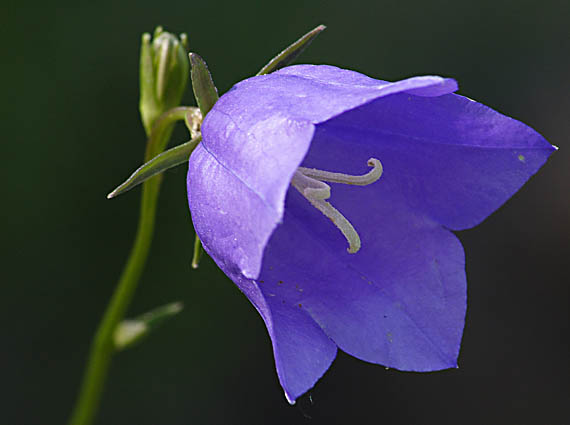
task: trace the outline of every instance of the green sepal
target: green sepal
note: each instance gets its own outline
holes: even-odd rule
[[[194,53],[190,53],[191,75],[192,86],[196,101],[204,118],[219,98],[217,90],[212,79],[211,75],[205,62],[200,56]]]
[[[169,169],[184,163],[188,161],[190,155],[195,148],[201,141],[201,134],[195,138],[187,142],[165,151],[151,159],[136,170],[128,179],[107,195],[107,198],[113,198],[135,187],[152,177]]]
[[[149,134],[155,119],[161,114],[158,111],[158,104],[155,93],[155,85],[156,77],[154,72],[153,59],[153,54],[151,44],[151,35],[148,33],[143,33],[141,42],[140,65],[139,77],[140,81],[140,91],[139,108],[142,122],[148,135]]]
[[[156,38],[160,36],[164,31],[163,27],[161,26],[157,26],[154,31],[153,36],[153,38]]]
[[[204,250],[201,242],[197,234],[195,235],[194,248],[193,255],[191,265],[193,269],[197,269],[199,267],[199,263],[201,259]]]
[[[268,62],[256,75],[265,75],[277,70],[288,65],[298,57],[322,31],[326,29],[326,25],[320,25],[303,36],[280,53]]]
[[[116,328],[113,337],[115,348],[120,351],[130,347],[139,342],[160,326],[168,319],[181,312],[183,308],[182,302],[174,302],[154,309],[144,314],[133,319],[126,319],[120,322]]]

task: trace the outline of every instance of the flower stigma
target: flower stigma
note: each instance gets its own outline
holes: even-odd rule
[[[298,167],[293,176],[291,183],[310,203],[313,206],[329,219],[342,233],[349,245],[347,251],[351,254],[358,252],[361,246],[360,238],[354,227],[347,218],[342,215],[339,211],[326,201],[331,195],[331,187],[324,182],[363,186],[369,185],[375,182],[381,177],[383,170],[382,164],[378,159],[370,158],[367,163],[373,169],[363,175],[351,175],[340,173],[326,171],[310,168]]]

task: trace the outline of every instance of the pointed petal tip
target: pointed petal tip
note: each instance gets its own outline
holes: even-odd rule
[[[449,363],[447,367],[441,370],[450,369],[457,369],[459,368],[458,361],[458,355],[456,355],[451,359],[450,358]]]
[[[285,390],[284,389],[284,394],[287,401],[290,405],[295,405],[296,403],[296,398],[294,397]]]

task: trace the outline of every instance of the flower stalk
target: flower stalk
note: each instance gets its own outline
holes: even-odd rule
[[[114,340],[115,330],[124,317],[137,286],[147,258],[154,230],[156,206],[161,180],[161,176],[157,176],[143,183],[142,198],[139,222],[135,241],[127,262],[114,293],[93,340],[78,400],[68,425],[90,425],[93,421],[100,399],[112,357],[116,350]]]
[[[115,337],[118,326],[122,323],[139,281],[147,259],[154,232],[156,209],[162,176],[158,175],[143,182],[139,221],[134,244],[113,295],[93,339],[78,398],[68,425],[89,425],[93,422],[100,400],[112,358],[117,349]],[[182,46],[172,34],[165,33],[160,29],[154,44],[150,46],[149,36],[144,35],[141,53],[141,115],[148,139],[145,154],[145,163],[153,158],[165,149],[176,121],[185,120],[191,108],[175,107],[180,101],[186,82],[188,66],[185,52],[181,54]],[[185,36],[182,41],[185,45]]]

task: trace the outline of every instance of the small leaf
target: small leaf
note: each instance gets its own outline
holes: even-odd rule
[[[200,109],[204,118],[219,98],[217,90],[214,84],[205,62],[200,56],[194,53],[189,54],[191,66],[191,80],[194,93],[198,106]]]
[[[115,346],[119,351],[130,347],[141,340],[158,327],[168,319],[182,311],[184,305],[180,302],[175,302],[157,308],[133,319],[126,319],[119,323],[114,334],[114,340]]]
[[[298,57],[322,31],[326,29],[325,25],[320,25],[308,33],[307,33],[276,56],[259,71],[256,75],[265,75],[277,70],[288,65]]]
[[[117,327],[114,334],[114,342],[115,346],[118,350],[122,350],[133,345],[136,342],[142,339],[148,331],[148,328],[145,323],[137,320],[131,320],[127,319],[120,322]]]
[[[201,135],[191,140],[168,150],[160,154],[141,166],[123,183],[106,196],[109,200],[133,188],[148,179],[171,168],[186,162],[192,152],[201,140]]]
[[[182,302],[177,301],[156,308],[136,318],[138,320],[145,322],[150,328],[154,328],[163,323],[167,319],[181,312],[184,306]]]

